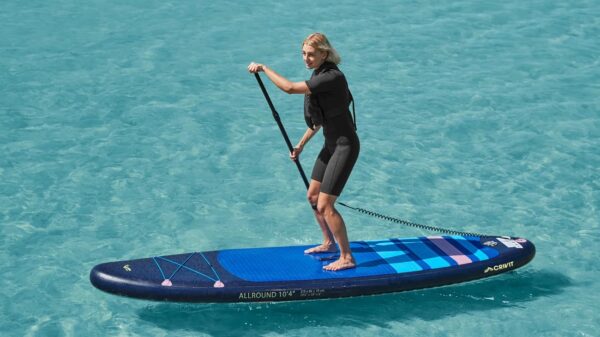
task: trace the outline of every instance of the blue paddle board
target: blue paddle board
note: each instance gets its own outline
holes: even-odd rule
[[[338,257],[333,253],[303,254],[304,250],[312,246],[298,246],[234,249],[189,253],[105,263],[95,266],[90,273],[91,283],[99,289],[112,294],[151,300],[189,302],[235,302],[286,301],[359,296],[419,289],[453,284],[492,276],[518,268],[528,263],[535,256],[535,246],[526,239],[505,237],[430,236],[351,242],[351,248],[357,264],[356,268],[339,271],[326,271],[322,268]]]

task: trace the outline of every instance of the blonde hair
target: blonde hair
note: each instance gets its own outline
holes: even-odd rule
[[[331,62],[337,65],[341,63],[341,58],[337,51],[334,49],[325,35],[321,33],[312,33],[304,40],[302,46],[308,45],[322,52],[327,52],[328,54],[326,61]]]

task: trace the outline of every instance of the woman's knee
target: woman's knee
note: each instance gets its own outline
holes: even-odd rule
[[[317,181],[313,180],[312,179],[307,192],[307,200],[314,210],[317,210],[317,206],[319,197],[321,183]]]
[[[309,203],[313,208],[313,209],[317,210],[318,198],[318,192],[317,194],[309,193],[311,192],[307,193],[307,199]]]
[[[335,213],[335,209],[332,203],[327,200],[323,200],[322,198],[318,200],[317,205],[317,212],[318,212],[326,216],[331,215]]]

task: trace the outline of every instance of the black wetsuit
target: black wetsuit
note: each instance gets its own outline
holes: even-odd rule
[[[333,195],[339,196],[351,173],[353,167],[359,155],[360,143],[355,130],[355,125],[349,110],[349,105],[351,101],[351,96],[345,76],[334,63],[326,62],[320,67],[314,71],[310,79],[306,83],[312,94],[305,96],[304,114],[307,124],[311,129],[316,125],[322,125],[325,139],[324,145],[316,160],[311,177],[314,180],[321,182],[321,192]]]

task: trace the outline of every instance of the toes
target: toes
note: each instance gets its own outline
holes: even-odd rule
[[[336,267],[332,265],[335,263],[331,263],[331,264],[324,266],[323,269],[327,271],[333,271],[338,270],[334,268]]]
[[[354,268],[357,266],[353,263],[349,262],[343,262],[337,261],[323,267],[324,270],[329,271],[336,271]]]
[[[314,247],[309,249],[308,249],[304,251],[305,254],[318,253],[319,251],[319,247]]]
[[[330,264],[323,267],[323,269],[327,271],[335,271],[339,270],[339,266],[337,264],[333,263]]]

